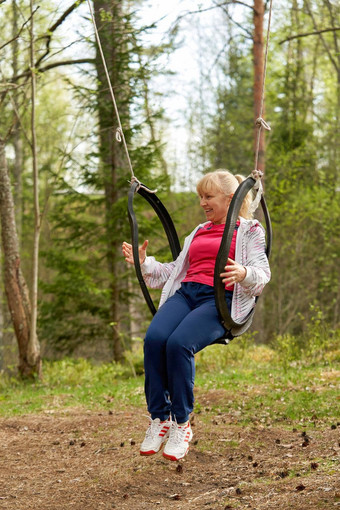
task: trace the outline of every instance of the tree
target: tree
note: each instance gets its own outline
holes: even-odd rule
[[[264,75],[264,54],[263,31],[263,24],[265,8],[263,0],[254,0],[254,23],[253,46],[253,56],[254,66],[253,70],[254,90],[254,118],[255,120],[264,115],[264,112],[260,112],[263,106],[262,98]],[[258,169],[264,172],[265,166],[265,156],[264,131],[262,128],[259,133],[258,162],[257,169]],[[258,128],[256,125],[255,130],[254,151],[257,151],[257,134]]]
[[[19,354],[19,372],[24,376],[31,376],[35,373],[40,374],[41,366],[40,356],[35,341],[32,345],[31,328],[31,309],[27,285],[21,270],[21,266],[18,237],[16,231],[14,205],[5,154],[5,145],[4,140],[0,139],[0,206],[1,224],[2,244],[4,255],[4,265],[5,287],[8,304],[18,342]]]
[[[54,25],[47,36],[47,45],[45,53],[37,59],[34,46],[33,20],[36,13],[31,0],[29,17],[17,32],[17,7],[15,2],[12,3],[13,25],[13,31],[12,38],[1,46],[2,51],[11,43],[13,50],[13,76],[11,80],[4,79],[1,95],[2,112],[6,114],[2,118],[2,127],[6,134],[1,137],[1,190],[2,198],[1,211],[2,239],[4,263],[5,288],[9,307],[19,348],[19,371],[24,376],[40,375],[41,369],[40,349],[36,331],[37,311],[39,237],[41,221],[39,207],[38,184],[38,177],[35,124],[36,66],[38,67],[49,52],[49,42],[54,31],[63,21],[68,14],[77,6],[78,2],[73,5]],[[21,99],[18,92],[12,100],[11,90],[24,90],[28,78],[31,78],[32,92],[32,104],[31,127],[32,139],[30,143],[33,151],[34,183],[34,196],[35,228],[33,258],[32,290],[31,301],[28,296],[27,285],[21,269],[20,244],[16,226],[14,204],[5,153],[5,146],[14,130],[14,146],[18,156],[20,147],[19,140],[19,125],[23,121],[19,111],[19,103],[25,105],[25,94],[21,94]],[[18,66],[18,47],[17,40],[30,20],[30,68],[19,75]],[[21,181],[22,169],[15,165],[18,182],[16,189],[16,202],[21,210]],[[21,231],[21,216],[19,212],[19,234]],[[23,79],[22,85],[16,84]]]
[[[33,249],[32,260],[31,320],[29,345],[28,350],[28,360],[36,366],[41,365],[40,356],[40,347],[37,336],[38,288],[39,252],[39,245],[41,226],[41,217],[39,201],[39,179],[37,155],[36,120],[36,78],[34,64],[35,53],[34,32],[33,0],[30,0],[30,14],[31,18],[30,29],[30,43],[31,91],[31,137],[33,185],[34,217]]]
[[[105,195],[105,223],[107,243],[107,261],[109,270],[110,304],[110,321],[112,325],[112,340],[114,360],[121,360],[123,356],[123,347],[119,333],[121,326],[120,315],[120,286],[118,276],[121,264],[120,243],[114,232],[121,232],[125,220],[117,209],[117,203],[121,197],[122,180],[126,165],[122,144],[116,143],[114,125],[115,114],[99,49],[97,49],[95,63],[99,84],[97,104],[99,121],[100,157],[101,162],[100,173]],[[115,0],[94,0],[95,18],[99,33],[111,83],[115,94],[127,142],[130,138],[129,133],[130,122],[129,117],[129,106],[131,98],[131,93],[127,74],[130,57],[128,46],[127,35],[131,30],[128,26],[128,21],[124,18],[123,3]]]
[[[98,47],[96,47],[95,67],[84,69],[85,82],[74,88],[74,97],[87,112],[94,124],[86,157],[81,163],[70,156],[69,163],[77,177],[77,186],[60,178],[57,187],[58,197],[54,199],[49,212],[49,218],[54,227],[50,234],[50,245],[43,250],[44,263],[47,267],[49,276],[42,284],[44,295],[40,317],[41,335],[46,338],[54,351],[77,355],[85,345],[92,353],[98,347],[96,357],[108,356],[106,347],[110,345],[110,356],[117,360],[122,360],[126,349],[131,345],[131,322],[136,323],[136,309],[132,315],[130,302],[135,300],[136,289],[131,286],[132,273],[128,271],[121,254],[121,242],[130,236],[126,207],[127,182],[130,174],[125,153],[115,137],[115,128],[118,124],[114,109],[105,71]],[[132,15],[127,12],[123,3],[104,2],[94,4],[96,24],[119,111],[131,159],[137,166],[136,176],[152,187],[157,176],[157,188],[168,189],[168,178],[165,174],[158,178],[164,167],[161,156],[161,148],[152,122],[156,112],[151,108],[147,79],[150,73],[148,60],[157,58],[160,50],[156,48],[146,49],[141,45]],[[145,207],[141,206],[142,222],[150,222]],[[84,140],[89,139],[89,133],[84,133]]]

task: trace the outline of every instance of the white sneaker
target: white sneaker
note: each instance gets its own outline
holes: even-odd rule
[[[140,448],[140,455],[152,455],[158,452],[169,435],[171,424],[171,416],[165,421],[161,421],[157,418],[153,420],[150,417],[150,423],[148,428],[146,432],[145,438]]]
[[[189,421],[187,424],[180,426],[174,420],[171,424],[170,434],[169,439],[165,447],[163,452],[163,456],[168,459],[173,461],[177,461],[182,458],[188,453],[189,447],[189,443],[192,439],[193,435],[191,427]]]

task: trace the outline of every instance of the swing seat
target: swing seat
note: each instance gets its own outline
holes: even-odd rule
[[[233,197],[229,207],[225,226],[219,250],[217,255],[214,274],[214,286],[215,300],[221,323],[225,330],[225,334],[213,343],[226,345],[234,338],[243,334],[251,325],[255,310],[255,306],[251,311],[242,323],[235,322],[231,317],[225,298],[225,287],[220,277],[220,273],[222,273],[229,254],[233,234],[235,227],[243,201],[247,193],[252,189],[256,182],[253,177],[249,177],[240,184]],[[181,250],[177,233],[171,218],[167,210],[157,196],[150,190],[136,179],[134,179],[131,184],[128,199],[128,215],[131,229],[132,245],[136,273],[142,292],[152,314],[155,315],[156,311],[154,304],[144,281],[139,261],[138,226],[133,207],[133,200],[136,192],[146,199],[153,208],[160,219],[168,239],[174,261],[178,256]],[[263,195],[261,198],[261,204],[266,224],[267,237],[266,252],[268,259],[271,251],[272,237],[272,230],[269,213]],[[258,297],[255,297],[255,305],[257,301]]]

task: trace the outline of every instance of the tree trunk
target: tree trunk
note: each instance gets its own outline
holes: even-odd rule
[[[8,172],[5,154],[5,147],[4,142],[0,139],[0,200],[1,232],[4,261],[4,271],[5,289],[9,308],[14,328],[18,343],[19,353],[19,371],[22,376],[30,377],[36,374],[40,375],[41,369],[41,363],[39,345],[36,338],[30,339],[31,314],[29,296],[27,286],[21,270],[18,238],[16,229],[14,208],[14,204]]]
[[[263,32],[264,10],[264,4],[263,0],[254,0],[254,25],[253,46],[254,86],[254,119],[256,120],[261,114],[262,92],[264,73],[264,53]],[[257,308],[252,327],[253,330],[258,331],[260,343],[265,340],[264,325],[264,304],[261,298],[255,308]],[[264,129],[260,130],[259,150],[258,154],[257,169],[264,172],[265,168],[265,150]],[[255,125],[254,134],[254,153],[257,149],[258,129]],[[257,216],[260,221],[264,221],[258,209]],[[263,105],[262,117],[264,117],[264,107]]]
[[[36,139],[35,116],[36,90],[36,77],[34,65],[34,27],[33,4],[33,0],[30,3],[31,16],[30,31],[30,53],[31,75],[31,134],[32,162],[33,166],[34,216],[33,250],[32,259],[32,272],[31,295],[31,315],[30,346],[35,349],[38,343],[37,337],[38,289],[39,255],[39,247],[41,224],[41,219],[39,203],[39,179],[37,161],[37,146]],[[30,353],[34,356],[34,352]]]
[[[13,166],[14,188],[14,197],[16,220],[16,226],[20,245],[21,242],[22,232],[22,180],[23,156],[23,146],[19,121],[16,117],[13,129],[14,164]],[[12,60],[13,76],[18,76],[18,57],[19,47],[18,38],[14,36],[18,33],[18,17],[19,15],[16,0],[12,0],[13,23],[12,30],[12,34],[14,39],[12,43]],[[17,105],[18,90],[13,90],[12,94],[13,98],[13,102]]]
[[[262,88],[264,73],[264,55],[263,32],[264,10],[264,4],[263,0],[254,0],[254,26],[253,49],[254,73],[254,116],[255,120],[260,116],[261,104]],[[264,130],[261,128],[260,135],[259,151],[257,168],[264,172],[265,168],[265,149]],[[258,128],[255,128],[255,151],[256,149],[257,132]],[[264,116],[264,110],[261,115]]]
[[[119,181],[127,167],[122,145],[115,140],[115,132],[114,127],[118,125],[99,49],[97,49],[96,60],[96,67],[99,84],[98,97],[98,107],[100,134],[100,156],[104,190],[105,194],[106,217],[107,258],[110,281],[110,322],[112,326],[112,348],[114,360],[121,361],[124,353],[124,344],[121,337],[122,333],[122,315],[128,316],[128,308],[121,299],[122,286],[127,286],[127,282],[121,281],[118,276],[126,271],[121,254],[121,238],[117,234],[122,231],[123,225],[126,221],[126,216],[122,217],[121,212],[117,211],[116,206],[120,196]],[[127,139],[125,128],[129,126],[129,84],[126,76],[128,63],[127,36],[123,19],[122,2],[118,0],[94,0],[95,18],[108,71],[118,107],[125,135]],[[125,183],[129,175],[125,173]]]

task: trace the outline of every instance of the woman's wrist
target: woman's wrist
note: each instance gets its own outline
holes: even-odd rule
[[[247,274],[247,270],[245,266],[242,266],[244,270],[244,275],[240,281],[240,283],[246,278]]]

